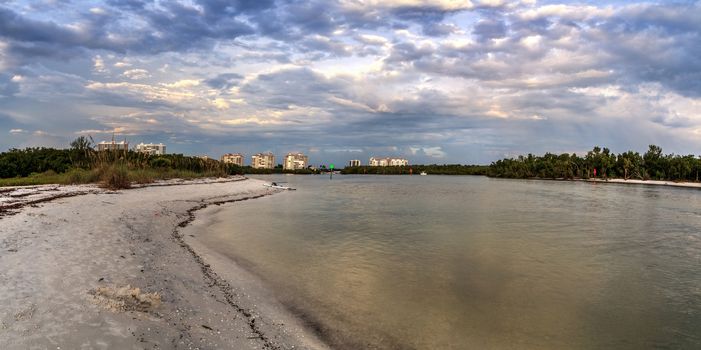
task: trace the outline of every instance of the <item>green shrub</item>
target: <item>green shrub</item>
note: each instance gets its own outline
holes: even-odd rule
[[[172,164],[171,160],[166,158],[160,157],[156,158],[151,159],[149,163],[151,167],[156,168],[170,168]]]

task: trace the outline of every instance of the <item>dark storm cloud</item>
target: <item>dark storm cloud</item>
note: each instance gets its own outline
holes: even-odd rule
[[[308,69],[292,69],[261,75],[241,88],[242,92],[248,95],[247,101],[254,101],[261,106],[286,110],[291,105],[317,107],[334,112],[334,122],[319,126],[321,134],[335,135],[344,134],[351,135],[380,134],[392,131],[398,134],[406,134],[413,138],[418,134],[423,133],[444,131],[446,125],[451,125],[451,130],[470,129],[491,125],[490,121],[476,113],[472,114],[472,118],[465,118],[471,111],[462,111],[460,119],[454,110],[459,108],[455,99],[439,91],[433,90],[421,91],[414,99],[394,101],[391,105],[392,111],[381,112],[377,110],[377,104],[366,96],[361,96],[353,91],[354,82],[340,78],[327,78]],[[289,138],[287,126],[279,131]],[[305,130],[299,136],[301,142],[309,132]],[[336,99],[353,102],[345,104],[339,103]]]
[[[254,34],[254,29],[234,15],[230,15],[225,12],[215,12],[216,8],[210,8],[203,13],[194,8],[175,2],[168,2],[157,7],[140,7],[139,12],[131,12],[135,6],[147,6],[143,3],[131,2],[119,7],[120,11],[105,12],[98,15],[87,13],[82,16],[81,29],[59,24],[52,21],[30,19],[10,9],[0,7],[0,36],[30,47],[47,44],[56,46],[60,49],[72,50],[77,48],[106,50],[121,53],[127,52],[152,53],[187,50],[198,47],[210,47],[216,39],[234,39],[240,36]],[[132,29],[124,15],[134,16],[147,22],[149,26],[144,28]],[[30,56],[32,51],[21,52]]]
[[[235,73],[223,73],[225,74],[220,74],[213,78],[205,80],[206,84],[213,88],[221,90],[229,89],[233,87],[238,85],[243,78],[244,77],[240,75]]]
[[[683,95],[701,97],[701,24],[701,3],[690,5],[658,5],[623,11],[609,21],[602,23],[599,27],[607,36],[597,36],[601,41],[601,47],[617,56],[616,62],[611,62],[612,66],[626,72],[625,78],[643,81],[659,82]]]
[[[497,38],[501,38],[506,35],[507,27],[503,21],[499,20],[486,19],[478,22],[475,26],[472,32],[480,41],[484,41]]]
[[[285,99],[291,102],[298,101],[308,101],[314,99],[313,96],[339,93],[343,87],[338,81],[331,80],[307,68],[301,68],[299,69],[293,69],[283,70],[273,73],[259,75],[254,82],[244,85],[241,90],[246,93],[257,94],[264,92],[272,93],[272,95],[288,95]],[[259,97],[266,98],[271,95],[267,94]]]
[[[0,7],[0,37],[4,37],[15,41],[27,43],[47,43],[59,46],[70,46],[79,45],[90,41],[80,37],[75,31],[69,30],[62,26],[50,21],[41,21],[28,19],[21,15],[9,9]]]

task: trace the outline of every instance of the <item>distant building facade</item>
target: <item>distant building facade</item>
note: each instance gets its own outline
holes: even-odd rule
[[[271,153],[259,153],[252,156],[251,167],[256,168],[262,168],[271,169],[275,167],[275,156]]]
[[[199,155],[195,157],[199,158],[205,160],[205,161],[210,159],[211,158],[207,155]]]
[[[409,164],[408,160],[404,158],[389,158],[389,165],[392,166],[408,166]]]
[[[284,157],[283,168],[286,170],[292,170],[305,169],[308,164],[308,157],[301,153],[289,153]]]
[[[166,154],[166,147],[165,145],[161,143],[157,144],[149,143],[147,144],[141,143],[137,145],[136,144],[135,150],[138,152],[147,154],[152,155],[162,155]]]
[[[221,157],[221,162],[227,164],[232,164],[237,165],[242,167],[244,162],[244,157],[242,154],[238,153],[227,153]]]
[[[105,151],[109,150],[114,151],[127,151],[129,147],[127,140],[118,142],[114,141],[103,141],[97,144],[97,150],[100,151]]]
[[[361,166],[361,161],[359,160],[351,160],[350,159],[349,164],[350,167],[354,167]]]
[[[403,158],[385,158],[371,157],[369,161],[369,165],[372,166],[378,166],[382,167],[389,166],[408,166],[409,163],[407,159]]]

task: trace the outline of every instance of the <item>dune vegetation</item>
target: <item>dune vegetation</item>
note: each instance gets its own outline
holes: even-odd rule
[[[14,149],[0,154],[0,186],[11,186],[53,184],[73,184],[98,183],[105,187],[113,189],[128,188],[133,183],[148,183],[158,180],[176,178],[190,179],[204,177],[217,177],[243,173],[239,167],[223,164],[215,160],[184,156],[180,154],[152,155],[126,150],[97,151],[92,146],[92,139],[80,137],[72,142],[69,149],[38,148]]]

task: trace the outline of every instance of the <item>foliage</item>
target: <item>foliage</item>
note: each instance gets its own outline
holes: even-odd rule
[[[519,178],[546,178],[559,179],[590,178],[594,177],[605,179],[610,178],[667,180],[672,181],[698,181],[699,170],[701,170],[701,159],[691,155],[683,156],[671,154],[663,155],[661,147],[654,145],[650,145],[648,151],[642,156],[637,152],[629,151],[616,155],[610,152],[608,148],[595,147],[583,157],[566,153],[559,155],[548,153],[542,156],[529,155],[499,160],[490,165],[486,175],[494,177]]]
[[[221,163],[216,160],[185,156],[181,154],[153,155],[131,151],[120,150],[96,151],[92,139],[81,136],[71,142],[71,149],[38,148],[14,149],[0,153],[0,186],[32,185],[53,183],[64,184],[94,183],[98,182],[106,187],[115,189],[129,187],[131,183],[149,183],[159,179],[179,178],[220,177],[237,174],[251,173],[260,174],[281,173],[310,174],[314,172],[310,169],[292,170],[283,170],[281,166],[274,169],[256,169]]]

